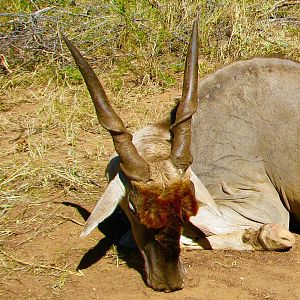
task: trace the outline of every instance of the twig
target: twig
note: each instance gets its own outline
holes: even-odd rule
[[[283,3],[279,3],[277,6],[277,8],[285,6],[300,5],[300,1],[280,1]]]
[[[74,13],[67,10],[61,10],[59,11],[65,14],[72,15],[70,16],[74,16],[85,17],[90,18],[92,17],[88,14]],[[97,17],[100,18],[102,17]]]
[[[289,18],[291,17],[286,17],[288,18],[282,18],[272,19],[268,20],[268,22],[273,23],[288,23],[296,25],[300,25],[300,20]]]
[[[32,263],[28,262],[18,259],[2,250],[0,250],[0,253],[6,257],[13,261],[21,264],[24,265],[36,268],[40,268],[48,270],[55,270],[57,271],[69,273],[69,274],[79,276],[83,276],[83,274],[80,270],[76,272],[70,270],[64,269],[57,267],[49,265],[37,264]]]
[[[32,13],[32,15],[36,16],[40,16],[41,14],[46,12],[55,8],[55,6],[51,7],[47,7],[39,10]]]
[[[0,17],[29,17],[32,15],[30,14],[24,14],[8,13],[0,13]]]
[[[17,170],[5,180],[4,181],[0,183],[0,187],[8,183],[17,177],[21,175],[23,175],[23,173],[18,173],[22,170],[31,162],[29,159],[29,161],[25,163],[22,167]]]
[[[58,215],[57,216],[67,221],[69,221],[78,225],[83,226],[84,226],[84,223],[78,221],[72,218],[66,216]]]
[[[237,265],[236,261],[234,261],[230,264],[232,265],[228,265],[220,263],[216,261],[214,263],[219,265],[225,268],[228,268],[237,267]]]
[[[3,69],[6,74],[11,74],[12,72],[13,71],[9,69],[9,66],[5,57],[3,54],[0,54],[0,69]]]
[[[30,14],[26,14],[22,13],[18,14],[14,13],[0,13],[0,17],[33,17],[31,16],[39,17],[41,14],[46,12],[56,7],[54,7],[54,6],[52,7],[47,7],[40,10],[34,12]]]
[[[260,18],[265,16],[271,13],[277,9],[278,8],[285,6],[296,5],[300,5],[300,1],[294,1],[283,0],[276,2],[271,9],[264,13],[258,16],[260,17]]]

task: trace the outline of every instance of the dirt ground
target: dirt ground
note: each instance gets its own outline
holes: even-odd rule
[[[104,173],[105,164],[112,150],[110,139],[106,134],[100,142],[104,145],[102,159],[93,167],[93,158],[97,155],[99,138],[98,134],[79,130],[80,136],[77,142],[78,159],[91,167],[99,169],[99,177],[96,185],[80,190],[70,188],[67,192],[60,184],[46,193],[42,188],[38,196],[17,194],[13,196],[22,200],[2,210],[0,222],[1,235],[0,258],[0,299],[7,299],[135,299],[183,299],[187,300],[206,299],[300,299],[300,237],[296,234],[297,242],[294,248],[286,252],[196,251],[182,250],[181,256],[186,270],[185,286],[182,290],[172,293],[155,292],[145,285],[142,259],[137,251],[122,249],[113,245],[111,239],[97,230],[84,240],[79,237],[84,220],[88,216],[105,186]],[[131,128],[137,118],[143,118],[147,121],[157,119],[156,117],[167,110],[172,99],[178,94],[177,90],[163,95],[142,99],[138,110],[122,108],[120,113]],[[20,138],[20,132],[10,127],[1,132],[2,161],[9,158],[22,159],[25,151],[17,151],[26,141],[26,135]],[[25,103],[1,112],[0,117],[12,120],[35,118],[37,108],[35,103]],[[49,139],[52,149],[52,160],[62,161],[67,159],[65,154],[69,146],[63,143],[63,138],[56,128],[49,128]],[[89,157],[84,151],[89,148]]]

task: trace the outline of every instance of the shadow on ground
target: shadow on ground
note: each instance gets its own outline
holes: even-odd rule
[[[143,260],[140,253],[137,249],[130,249],[119,245],[119,240],[131,229],[130,223],[125,215],[121,209],[117,207],[113,214],[107,218],[101,223],[98,225],[98,229],[106,236],[98,242],[95,246],[87,251],[83,256],[76,269],[79,270],[87,269],[88,268],[97,262],[106,255],[107,251],[113,246],[111,245],[116,245],[117,249],[118,256],[120,256],[122,260],[124,260],[129,268],[133,268],[140,274],[144,281],[146,280],[143,265]],[[77,204],[70,202],[62,202],[63,205],[70,206],[76,209],[80,214],[85,221],[87,220],[91,213],[83,207]]]

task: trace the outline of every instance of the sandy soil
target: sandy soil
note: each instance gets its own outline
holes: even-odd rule
[[[145,285],[142,261],[137,251],[126,251],[119,249],[108,250],[111,244],[99,231],[92,234],[89,239],[82,240],[78,238],[80,230],[79,226],[70,221],[60,225],[47,238],[38,238],[33,242],[22,245],[15,251],[13,255],[27,262],[47,260],[65,266],[67,270],[74,271],[80,264],[82,269],[82,276],[56,270],[46,270],[41,267],[37,266],[30,272],[15,272],[9,276],[1,279],[1,299],[184,299],[188,300],[207,299],[300,299],[300,289],[299,285],[300,275],[300,240],[297,236],[297,245],[290,251],[281,253],[267,252],[210,251],[182,251],[182,257],[186,270],[185,286],[183,290],[168,294],[153,291]],[[62,206],[59,211],[63,215],[73,215],[73,207]],[[18,268],[27,267],[21,264]]]
[[[0,256],[0,299],[114,299],[183,299],[187,300],[206,299],[282,299],[300,299],[300,236],[296,236],[297,242],[294,248],[287,252],[250,252],[228,251],[192,251],[182,250],[181,256],[186,269],[185,285],[183,290],[168,294],[153,291],[144,282],[143,264],[139,253],[134,250],[129,251],[112,245],[112,240],[96,229],[86,240],[79,237],[84,221],[97,200],[96,191],[102,192],[105,187],[103,178],[100,178],[101,187],[94,188],[89,200],[89,193],[70,192],[66,194],[58,188],[36,201],[17,204],[7,211],[1,224],[2,232],[11,230],[14,234],[7,234],[7,238],[1,239]],[[98,137],[94,134],[82,132],[79,145],[81,148],[89,147],[94,151],[98,150],[92,145]],[[8,130],[2,137],[2,147],[14,147],[14,143],[8,143],[17,133]],[[110,151],[104,153],[103,163],[99,167],[103,170]],[[135,116],[124,110],[127,120],[133,120]],[[1,115],[14,113],[17,118],[20,111],[16,110],[2,113]],[[34,109],[28,107],[28,115],[34,115]],[[102,141],[105,145],[110,143],[108,136]],[[166,95],[165,102],[170,101],[170,95]],[[54,149],[63,151],[59,144]],[[149,99],[145,99],[145,105],[149,105]],[[137,114],[142,117],[143,110]],[[58,136],[53,133],[53,138]],[[78,267],[81,271],[77,272]]]

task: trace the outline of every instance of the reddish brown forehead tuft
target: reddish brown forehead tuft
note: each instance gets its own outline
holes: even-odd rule
[[[138,215],[142,224],[149,228],[159,229],[173,223],[177,220],[177,222],[184,222],[197,213],[198,207],[194,193],[194,187],[190,180],[186,179],[176,181],[164,186],[156,184],[133,183],[137,193],[135,199],[132,199],[136,206]]]

